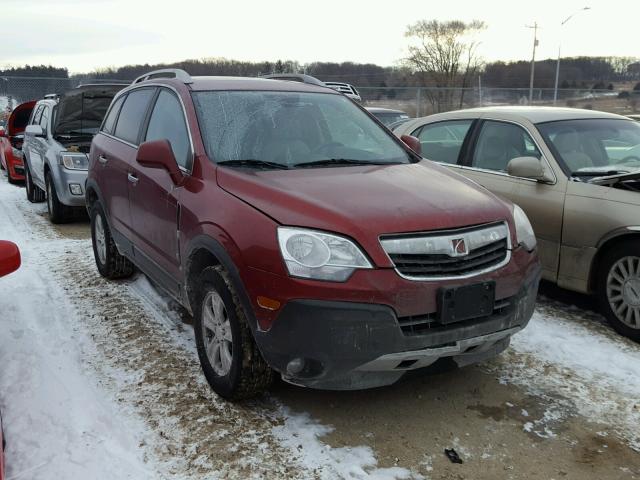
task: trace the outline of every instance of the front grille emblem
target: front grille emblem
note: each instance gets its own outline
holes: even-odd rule
[[[464,238],[458,238],[460,239],[455,239],[451,240],[452,248],[453,252],[453,256],[463,256],[468,254],[468,251],[466,243]]]

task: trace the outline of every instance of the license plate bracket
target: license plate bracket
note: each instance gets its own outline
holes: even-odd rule
[[[489,281],[480,283],[455,287],[444,287],[439,290],[438,295],[438,321],[442,324],[448,324],[490,315],[493,311],[495,300],[495,281]]]

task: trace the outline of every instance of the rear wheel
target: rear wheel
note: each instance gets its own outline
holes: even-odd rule
[[[72,208],[61,203],[58,198],[56,188],[50,173],[45,173],[46,197],[50,221],[55,224],[62,223],[68,220],[72,213]]]
[[[617,332],[640,343],[640,246],[637,241],[619,244],[604,255],[601,265],[598,292],[601,309],[609,322]]]
[[[243,309],[225,270],[219,266],[206,268],[202,273],[199,280],[194,329],[198,353],[203,371],[208,382],[214,391],[222,397],[232,400],[238,400],[255,396],[267,389],[272,382],[273,372],[261,355],[254,340]]]
[[[92,240],[95,261],[99,272],[102,276],[111,279],[117,279],[130,277],[134,272],[134,265],[124,256],[120,254],[113,239],[101,205],[97,203],[92,206],[90,215]]]
[[[45,200],[45,192],[36,185],[33,182],[28,164],[25,160],[24,164],[25,170],[25,188],[27,199],[32,203],[37,203],[41,202]]]

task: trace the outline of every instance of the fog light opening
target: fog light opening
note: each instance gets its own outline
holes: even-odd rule
[[[300,374],[305,369],[306,363],[303,358],[298,357],[291,360],[287,365],[287,374],[294,376]]]
[[[81,185],[76,183],[70,183],[69,186],[70,192],[74,195],[82,195],[83,193]]]

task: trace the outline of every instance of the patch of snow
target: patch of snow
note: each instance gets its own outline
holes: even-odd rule
[[[322,479],[336,479],[356,480],[365,479],[370,480],[423,479],[424,477],[407,469],[399,467],[381,468],[377,467],[377,460],[371,448],[366,446],[350,447],[332,447],[322,442],[320,438],[332,432],[332,428],[318,423],[305,413],[293,413],[286,407],[281,407],[281,413],[285,420],[283,425],[276,426],[273,430],[276,437],[295,454],[301,466],[309,470]]]

